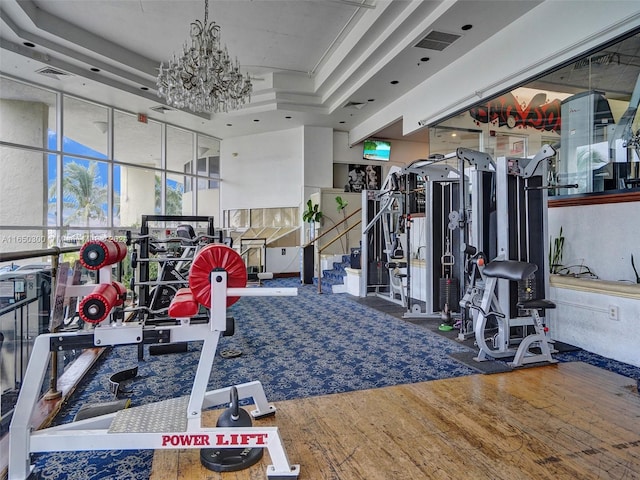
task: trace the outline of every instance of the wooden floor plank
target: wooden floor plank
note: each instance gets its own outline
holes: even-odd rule
[[[255,422],[259,426],[278,426],[290,461],[301,465],[300,480],[339,480],[490,479],[494,480],[565,479],[640,479],[640,400],[634,380],[579,362],[524,369],[494,375],[480,375],[280,402],[276,417]],[[200,465],[199,450],[159,450],[155,452],[151,480],[263,480],[270,461],[268,451],[259,464],[241,472],[221,474],[209,471]],[[219,412],[204,412],[204,425],[213,426]]]

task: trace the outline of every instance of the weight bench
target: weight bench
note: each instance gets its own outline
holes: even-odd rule
[[[485,266],[481,274],[486,281],[480,306],[470,304],[470,308],[480,312],[474,322],[474,331],[477,344],[480,350],[474,361],[487,361],[488,357],[501,358],[513,356],[513,360],[507,363],[514,368],[527,364],[542,362],[557,363],[551,356],[550,340],[547,335],[548,330],[543,323],[539,312],[556,307],[554,303],[545,299],[535,299],[518,302],[517,306],[526,312],[527,317],[518,317],[517,321],[508,317],[502,310],[495,294],[498,280],[517,281],[522,281],[531,277],[538,269],[537,265],[531,263],[511,260],[494,260]],[[525,336],[518,345],[517,350],[511,347],[510,330],[512,326],[521,326],[525,328],[531,324],[534,328],[534,333]],[[488,318],[494,318],[498,325],[498,333],[494,336],[492,348],[488,345],[485,336],[485,331]],[[540,351],[532,351],[534,347]]]
[[[196,315],[199,310],[199,305],[194,296],[190,288],[180,288],[176,293],[169,306],[168,311],[168,315],[173,318],[181,319],[184,318],[190,318]]]
[[[188,289],[183,289],[176,295],[171,310],[180,320],[180,324],[164,326],[147,326],[140,322],[125,322],[114,320],[109,314],[103,319],[95,318],[95,329],[40,335],[36,337],[10,426],[9,441],[8,480],[23,480],[31,475],[31,453],[60,451],[165,449],[189,448],[222,450],[229,449],[263,448],[267,450],[272,464],[267,467],[264,477],[268,480],[293,480],[299,478],[300,466],[289,462],[278,427],[206,427],[202,425],[202,410],[228,403],[232,389],[237,390],[239,399],[252,398],[256,408],[249,413],[255,419],[273,415],[277,408],[268,403],[261,382],[254,381],[214,390],[207,390],[212,367],[220,337],[230,332],[226,309],[242,296],[280,296],[297,295],[296,288],[246,288],[247,275],[244,262],[238,253],[225,245],[211,244],[201,249],[191,264]],[[32,413],[36,407],[49,362],[49,352],[77,348],[202,341],[201,351],[190,395],[129,408],[116,412],[38,430],[32,423]],[[209,309],[208,323],[190,322],[191,318],[197,313],[201,305]],[[111,258],[119,258],[113,245]],[[110,283],[110,277],[104,279],[100,279]]]

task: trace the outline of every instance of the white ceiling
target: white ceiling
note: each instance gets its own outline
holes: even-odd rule
[[[204,0],[0,0],[0,13],[2,17],[0,71],[69,93],[210,134],[222,138],[290,128],[302,125],[327,126],[339,130],[348,131],[446,66],[539,4],[543,0],[443,0],[439,1],[377,0],[209,0],[209,19],[220,23],[223,41],[253,79],[254,91],[250,104],[227,114],[206,115],[177,111],[158,113],[151,108],[164,104],[154,91],[158,65],[180,52],[188,36],[190,22],[204,18]],[[433,29],[462,36],[443,51],[415,47]],[[386,130],[372,133],[384,138],[403,138],[400,118]],[[69,74],[56,77],[42,75],[36,72],[47,66]],[[427,135],[423,131],[404,140],[424,141]],[[361,108],[345,107],[350,102],[360,103]],[[23,42],[32,42],[36,47],[25,47]]]

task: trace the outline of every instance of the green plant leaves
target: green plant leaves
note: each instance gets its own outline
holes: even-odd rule
[[[303,221],[311,223],[318,222],[323,218],[323,213],[319,209],[319,205],[317,204],[314,205],[311,200],[308,200],[306,206],[307,204],[307,208],[303,214]]]

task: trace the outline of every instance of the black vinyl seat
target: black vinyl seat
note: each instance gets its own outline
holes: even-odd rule
[[[547,309],[555,309],[556,305],[552,301],[545,299],[533,299],[531,300],[523,301],[516,304],[519,308],[527,310],[532,309],[538,310]]]
[[[538,269],[537,265],[531,263],[511,260],[497,260],[491,262],[484,267],[483,274],[488,277],[491,277],[507,279],[513,281],[521,281],[527,279],[531,274],[535,273]]]

